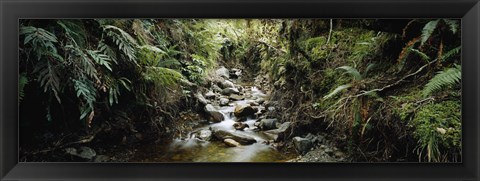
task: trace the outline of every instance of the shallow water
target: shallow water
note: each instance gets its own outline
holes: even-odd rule
[[[194,132],[204,129],[214,128],[213,129],[230,131],[249,136],[255,138],[257,142],[251,145],[245,145],[238,147],[230,147],[219,140],[205,141],[195,138],[195,134],[191,134],[189,138],[183,139],[178,138],[166,143],[147,145],[138,149],[133,161],[144,162],[279,162],[288,160],[294,158],[295,154],[285,154],[281,153],[271,146],[264,143],[268,138],[264,135],[262,131],[255,131],[251,128],[254,128],[255,119],[248,119],[244,122],[250,126],[243,131],[235,130],[233,126],[236,118],[232,115],[236,104],[243,104],[260,97],[267,96],[254,86],[250,89],[252,97],[245,100],[231,102],[229,106],[220,107],[218,110],[224,115],[224,121],[217,123],[212,123],[208,125],[197,128]]]

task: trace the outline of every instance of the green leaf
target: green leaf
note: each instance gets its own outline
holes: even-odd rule
[[[421,40],[421,45],[425,45],[424,44],[430,37],[436,28],[438,24],[439,20],[432,20],[434,21],[429,21],[424,27],[422,31]]]
[[[349,84],[344,84],[346,85],[341,85],[334,89],[332,92],[322,98],[326,99],[330,98],[336,95],[342,91],[351,87],[353,85]]]

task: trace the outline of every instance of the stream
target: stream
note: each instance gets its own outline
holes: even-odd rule
[[[261,99],[265,100],[268,96],[255,86],[242,86],[242,91],[230,95],[226,95],[217,93],[215,99],[223,98],[224,99],[229,98],[228,104],[224,103],[220,107],[218,101],[211,101],[213,106],[223,117],[223,121],[217,122],[210,122],[197,127],[184,138],[176,138],[169,142],[147,145],[138,149],[134,160],[140,162],[280,162],[289,160],[298,156],[293,153],[280,153],[272,144],[271,137],[258,127],[258,119],[255,119],[256,116],[249,116],[241,119],[236,117],[234,113],[237,105],[250,105],[257,100]],[[225,138],[218,138],[216,132],[221,132],[227,135],[231,133],[239,137],[243,137],[255,140],[255,143],[239,144],[242,140],[233,140],[233,145],[227,143],[226,139],[231,138],[228,136]],[[235,123],[243,125],[243,129],[234,128]],[[238,98],[232,99],[232,95],[237,97]],[[268,111],[263,107],[264,112]],[[236,84],[235,87],[241,87]]]

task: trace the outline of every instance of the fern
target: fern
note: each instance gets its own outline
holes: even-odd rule
[[[353,85],[349,84],[344,84],[346,85],[341,85],[334,89],[332,92],[322,98],[326,99],[330,98],[336,95],[342,91],[351,87]]]
[[[61,100],[59,96],[60,86],[61,79],[60,81],[58,70],[54,67],[53,67],[49,61],[44,61],[37,64],[35,70],[34,68],[34,73],[38,73],[38,82],[39,80],[41,86],[44,88],[44,92],[51,91],[54,95],[59,103],[61,103]]]
[[[434,20],[429,22],[424,26],[424,27],[422,31],[421,38],[421,45],[425,45],[424,44],[431,36],[435,29],[436,29],[439,22],[439,20]]]
[[[36,55],[37,59],[38,60],[42,59],[43,56],[48,55],[53,56],[58,58],[57,50],[54,44],[58,42],[57,37],[53,34],[49,32],[44,29],[30,26],[23,26],[21,27],[20,28],[20,35],[24,35],[25,36],[24,41],[24,45],[26,45],[30,44]]]
[[[76,72],[74,73],[79,74],[80,78],[84,74],[85,74],[91,78],[97,80],[99,80],[97,71],[94,63],[85,52],[78,47],[72,45],[68,45],[64,47],[70,52],[70,57],[68,58],[75,63],[78,64],[80,69]]]
[[[461,79],[461,68],[459,65],[455,65],[455,67],[449,68],[443,71],[441,71],[430,80],[429,81],[425,86],[423,90],[423,96],[426,97],[430,95],[434,92],[439,90],[446,86],[453,85],[460,83]]]
[[[104,54],[108,56],[109,56],[112,61],[112,62],[117,63],[116,58],[117,60],[116,53],[109,45],[105,44],[105,42],[101,41],[100,41],[97,47],[98,50]]]
[[[87,50],[87,52],[94,61],[98,64],[103,66],[109,70],[112,71],[112,68],[110,66],[110,61],[111,61],[110,57],[104,54],[103,54],[99,51],[97,51]]]
[[[24,92],[24,88],[27,83],[28,85],[28,79],[26,75],[26,73],[23,73],[19,75],[19,79],[18,81],[19,89],[18,87],[19,93],[19,101],[23,100],[24,94],[25,96]]]
[[[338,67],[337,69],[341,69],[346,71],[346,72],[354,77],[354,80],[360,80],[362,79],[362,75],[359,73],[357,69],[350,66],[340,66],[342,67]]]
[[[443,22],[448,25],[453,34],[457,34],[456,33],[458,30],[459,24],[458,26],[457,21],[448,19],[443,19]]]
[[[443,55],[441,58],[441,60],[446,60],[454,56],[455,55],[459,54],[461,50],[461,46],[457,46],[459,47],[456,47],[450,50],[444,54]]]
[[[135,39],[128,34],[128,33],[117,27],[109,25],[105,25],[104,27],[104,31],[108,33],[105,34],[113,40],[113,41],[119,48],[128,58],[131,61],[135,61],[136,58],[135,53],[135,49],[138,45]]]
[[[147,67],[144,76],[145,79],[153,82],[160,86],[169,86],[176,85],[179,80],[183,79],[183,75],[180,73],[172,69],[161,67]]]
[[[430,60],[430,57],[424,53],[417,49],[413,49],[412,47],[411,51],[415,53],[421,57],[421,59],[427,62],[431,61]]]
[[[86,79],[81,79],[83,80],[73,80],[74,84],[74,88],[76,92],[77,97],[86,101],[86,106],[82,106],[80,107],[81,111],[81,114],[80,119],[81,119],[85,118],[87,114],[93,111],[94,103],[96,99],[96,90],[93,86],[93,84],[90,80]]]
[[[64,29],[66,37],[70,39],[76,46],[85,47],[86,41],[87,41],[85,28],[84,28],[82,23],[74,20],[60,20],[56,22],[59,25]]]
[[[129,91],[131,91],[131,81],[124,77],[123,77],[119,79],[114,79],[113,82],[110,83],[109,88],[109,94],[108,99],[110,106],[114,103],[118,104],[118,98],[121,94],[120,90],[123,88]]]

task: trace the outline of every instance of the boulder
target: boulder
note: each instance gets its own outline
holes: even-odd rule
[[[217,139],[222,140],[228,139],[232,139],[241,144],[242,145],[249,145],[257,142],[256,141],[254,138],[253,138],[249,136],[232,132],[227,131],[223,130],[215,130],[213,134]]]
[[[224,81],[219,81],[219,83],[218,83],[221,88],[235,88],[235,84],[232,82],[228,80],[222,80]]]
[[[237,122],[233,124],[233,127],[237,130],[244,130],[245,128],[249,128],[248,124],[240,122]]]
[[[216,94],[215,96],[215,93],[211,90],[209,91],[205,94],[205,96],[207,99],[211,99],[215,98]]]
[[[221,67],[215,71],[216,75],[220,77],[227,78],[225,79],[229,79],[229,74],[230,76],[229,70],[223,66]]]
[[[215,107],[212,106],[214,105],[208,104],[205,107],[205,109],[206,113],[210,116],[212,121],[216,122],[220,122],[224,120],[224,118],[223,114],[218,111]]]
[[[265,134],[274,140],[278,142],[279,141],[285,138],[291,134],[292,127],[291,126],[291,122],[283,122],[278,128],[278,129],[269,130],[264,132]]]
[[[238,147],[242,145],[236,141],[232,139],[225,139],[223,140],[226,145],[232,147]]]
[[[313,144],[309,139],[298,137],[294,137],[293,139],[293,143],[295,148],[297,152],[298,153],[302,155],[306,154],[313,146]]]
[[[223,89],[218,86],[219,85],[213,84],[211,87],[212,90],[216,92],[221,92]]]
[[[221,93],[221,94],[225,95],[236,94],[240,93],[238,92],[240,91],[236,88],[226,88],[222,90]]]
[[[277,119],[263,119],[261,120],[260,121],[259,128],[263,130],[267,130],[276,129],[277,127],[276,128]]]
[[[227,106],[229,102],[229,99],[225,98],[220,98],[219,102],[220,106]]]
[[[206,99],[205,98],[200,92],[196,94],[195,95],[195,96],[197,99],[201,104],[206,105],[210,103],[211,102]]]
[[[234,115],[238,118],[253,116],[257,111],[251,105],[245,104],[240,104],[236,106],[234,110]]]
[[[201,130],[196,133],[196,137],[200,139],[205,141],[209,141],[211,139],[212,135],[212,131],[210,130],[204,129],[206,130]]]

